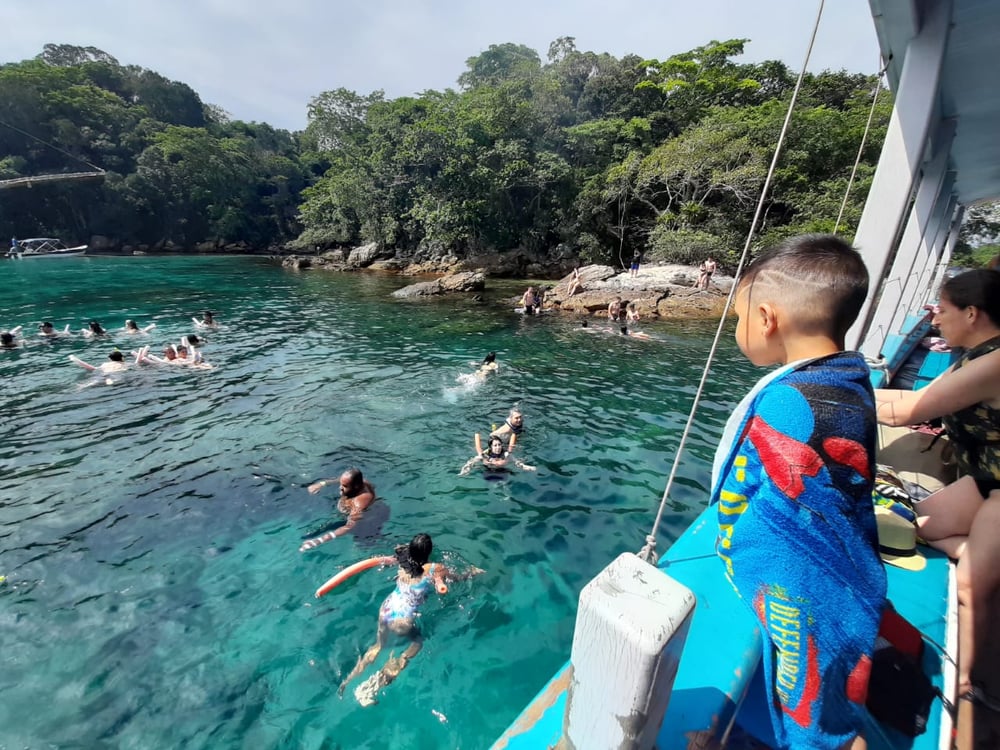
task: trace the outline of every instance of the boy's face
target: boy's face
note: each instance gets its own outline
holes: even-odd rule
[[[773,312],[770,305],[755,304],[751,299],[750,284],[744,284],[738,289],[734,304],[738,317],[738,321],[735,335],[736,341],[741,351],[752,364],[759,366],[767,366],[780,361],[780,356],[774,352],[771,340],[768,335],[773,324]]]

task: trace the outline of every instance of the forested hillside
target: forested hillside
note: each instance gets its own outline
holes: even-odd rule
[[[570,37],[553,41],[546,58],[521,44],[499,44],[468,60],[456,88],[393,99],[339,88],[317,94],[310,104],[306,131],[292,134],[263,124],[232,121],[217,107],[206,105],[191,88],[93,49],[51,44],[35,59],[0,67],[0,179],[85,169],[80,160],[108,171],[104,179],[0,190],[0,233],[60,235],[75,242],[105,235],[112,244],[193,249],[241,243],[254,247],[326,248],[374,242],[412,259],[515,249],[618,264],[638,249],[650,260],[696,261],[711,252],[724,258],[743,244],[796,78],[782,62],[739,63],[746,39],[715,42],[659,61],[579,51]],[[876,78],[839,71],[807,76],[764,216],[761,243],[793,232],[833,230],[872,106]],[[891,110],[891,95],[881,92],[841,228],[851,233],[860,214]]]

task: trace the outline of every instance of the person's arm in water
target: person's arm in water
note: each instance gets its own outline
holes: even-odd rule
[[[470,458],[463,466],[460,470],[459,475],[462,476],[467,475],[471,469],[474,465],[482,460],[482,455],[477,455]]]
[[[99,369],[98,367],[90,364],[80,359],[74,355],[69,355],[70,361],[79,366],[90,371],[94,371]]]
[[[347,522],[338,528],[306,541],[300,547],[300,551],[311,549],[348,533],[363,516],[366,510],[375,499],[375,492],[371,484],[366,481],[363,490],[356,496],[349,498],[341,498],[338,502],[338,509],[348,514]],[[309,486],[309,491],[315,495],[329,480],[322,480]],[[314,492],[313,487],[318,487]]]
[[[448,592],[447,582],[452,581],[461,581],[466,580],[486,572],[486,571],[475,566],[470,566],[469,569],[460,573],[442,564],[434,564],[433,579],[436,591],[440,594],[444,594]]]
[[[322,489],[331,484],[336,484],[339,480],[336,478],[326,478],[317,481],[309,485],[307,489],[310,494],[318,494]]]
[[[513,459],[514,464],[520,469],[526,471],[536,471],[536,466],[526,464],[518,459],[514,458]]]

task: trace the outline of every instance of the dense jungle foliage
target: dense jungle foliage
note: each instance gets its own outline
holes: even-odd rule
[[[308,127],[297,133],[229,119],[219,107],[205,104],[191,88],[92,48],[48,44],[36,59],[0,66],[0,180],[101,167],[106,177],[0,191],[0,232],[18,236],[47,235],[87,242],[93,234],[111,238],[111,244],[196,249],[241,243],[254,247],[324,248],[373,242],[412,259],[515,249],[622,265],[639,249],[647,260],[698,261],[708,253],[724,259],[742,248],[796,80],[783,62],[739,63],[747,39],[716,42],[661,60],[579,51],[569,36],[552,42],[545,60],[523,44],[496,44],[468,61],[456,88],[388,100],[381,91],[364,94],[340,88],[318,94],[308,107]],[[762,217],[760,244],[802,231],[834,230],[878,85],[875,77],[841,71],[807,75]],[[840,226],[849,235],[857,224],[891,112],[891,94],[882,90]]]

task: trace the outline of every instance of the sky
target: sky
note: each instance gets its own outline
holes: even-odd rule
[[[778,58],[796,72],[801,68],[820,4],[819,0],[527,0],[145,0],[0,0],[0,28],[5,31],[0,63],[33,58],[48,43],[98,47],[124,63],[138,65],[191,86],[205,102],[220,106],[235,119],[264,122],[293,131],[306,127],[308,102],[319,93],[343,87],[364,95],[381,88],[390,99],[432,89],[456,88],[466,60],[493,45],[511,42],[533,47],[544,61],[551,41],[564,36],[575,37],[577,50],[661,59],[719,39],[748,38],[744,63]],[[874,73],[878,68],[878,48],[868,0],[828,0],[808,69]]]

